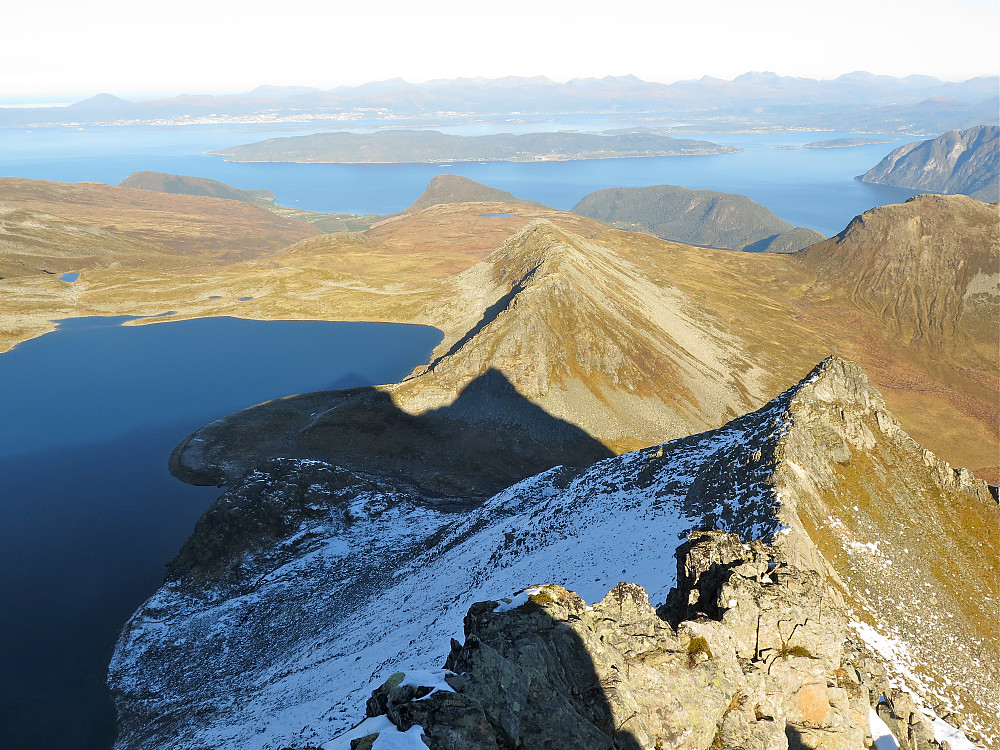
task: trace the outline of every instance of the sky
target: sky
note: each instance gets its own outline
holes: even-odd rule
[[[436,78],[544,75],[556,80],[594,76],[635,74],[644,80],[670,82],[709,75],[729,79],[751,70],[826,79],[857,70],[892,75],[927,74],[954,81],[1000,72],[1000,0],[522,0],[486,3],[475,0],[388,0],[349,3],[338,0],[178,0],[165,3],[140,0],[35,0],[5,4],[0,62],[0,103],[78,100],[101,91],[132,98],[171,94],[246,91],[262,84],[332,87],[400,77],[415,83]]]

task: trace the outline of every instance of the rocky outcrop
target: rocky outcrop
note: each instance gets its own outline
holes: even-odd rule
[[[819,232],[791,225],[746,196],[705,190],[692,190],[678,186],[658,185],[646,187],[622,187],[599,190],[585,196],[571,211],[621,228],[649,232],[661,238],[700,246],[757,252],[794,252],[825,239]]]
[[[893,150],[877,165],[856,179],[867,182],[947,194],[963,194],[987,202],[1000,201],[1000,127],[993,125],[981,125],[970,129],[950,131],[934,139],[910,143]]]
[[[930,725],[903,691],[890,688],[882,675],[865,669],[875,659],[848,638],[848,619],[841,598],[818,572],[791,567],[777,549],[760,542],[745,545],[735,534],[696,532],[678,550],[677,584],[666,606],[655,612],[643,587],[622,582],[591,607],[574,593],[553,585],[530,588],[514,601],[476,603],[465,617],[465,643],[453,642],[438,688],[420,685],[420,677],[396,674],[376,690],[367,705],[368,721],[348,734],[354,737],[375,726],[377,717],[387,717],[381,733],[409,732],[415,725],[431,750],[493,750],[549,748],[672,748],[678,750],[785,750],[789,748],[860,750],[870,745],[869,708],[876,707],[907,750],[940,750]]]

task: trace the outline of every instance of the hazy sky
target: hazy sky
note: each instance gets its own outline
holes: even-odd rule
[[[380,1],[349,3],[338,0],[87,0],[37,0],[5,3],[0,61],[0,100],[73,99],[104,91],[120,95],[245,91],[261,84],[304,84],[324,88],[400,76],[411,81],[464,76],[545,75],[554,79],[629,74],[664,82],[710,75],[729,79],[748,70],[771,70],[780,74],[827,78],[856,70],[895,75],[921,73],[956,81],[1000,71],[1000,0],[510,0],[488,3],[475,0]]]

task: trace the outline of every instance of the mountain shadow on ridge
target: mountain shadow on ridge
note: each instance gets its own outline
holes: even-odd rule
[[[414,415],[398,407],[389,393],[376,386],[299,395],[273,400],[214,421],[187,437],[172,453],[168,465],[172,475],[190,484],[225,485],[233,483],[244,473],[274,457],[316,459],[330,462],[352,471],[376,473],[399,480],[435,497],[485,498],[516,482],[558,465],[585,466],[613,455],[607,447],[572,423],[557,418],[521,395],[500,370],[490,369],[468,383],[451,404]]]

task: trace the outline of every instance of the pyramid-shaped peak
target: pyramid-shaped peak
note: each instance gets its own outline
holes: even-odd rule
[[[600,259],[609,254],[607,250],[581,236],[571,233],[545,218],[535,218],[506,240],[501,247],[485,259],[504,277],[512,274],[521,277],[531,274],[537,277],[565,270],[567,263],[571,263],[590,276],[594,270],[586,268],[588,263],[601,263]]]
[[[831,355],[819,363],[795,388],[797,396],[811,397],[825,403],[839,402],[849,404],[864,402],[869,405],[875,397],[881,405],[881,397],[871,386],[861,367],[856,363]]]
[[[130,104],[130,102],[114,95],[106,93],[101,93],[75,103],[69,106],[76,108],[106,108],[126,106]]]
[[[431,179],[421,196],[410,206],[404,212],[411,213],[436,205],[450,203],[479,202],[524,203],[510,192],[482,184],[462,176],[451,174],[440,174]]]

